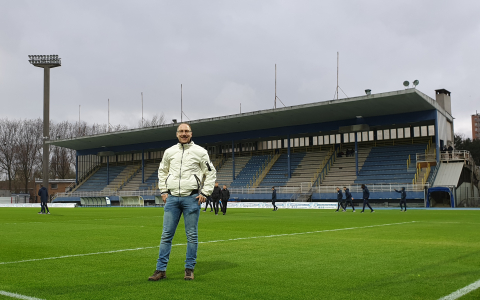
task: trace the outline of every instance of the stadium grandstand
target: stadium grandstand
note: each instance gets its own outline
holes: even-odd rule
[[[406,187],[408,200],[420,206],[459,206],[463,200],[478,196],[478,174],[469,153],[457,151],[442,153],[442,148],[453,143],[453,118],[451,114],[450,92],[444,89],[436,90],[436,100],[413,88],[403,90],[306,104],[190,121],[193,132],[193,141],[207,149],[217,172],[217,181],[230,187],[232,201],[268,201],[271,197],[271,187],[276,186],[278,201],[319,202],[336,199],[335,187],[349,187],[355,199],[361,199],[361,183],[369,186],[372,202],[383,205],[398,202],[399,196],[394,190]],[[76,202],[82,205],[149,205],[160,204],[157,169],[165,150],[177,142],[175,135],[177,123],[61,140],[49,141],[50,144],[76,150],[76,180],[65,192],[57,194],[54,202]]]

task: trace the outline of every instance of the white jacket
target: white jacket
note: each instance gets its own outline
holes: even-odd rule
[[[192,141],[187,144],[179,143],[169,148],[165,151],[158,170],[159,188],[162,194],[168,192],[174,196],[187,196],[191,194],[193,190],[197,190],[205,196],[211,195],[216,179],[216,171],[210,160],[208,153],[203,147],[196,145]],[[204,174],[206,178],[202,188],[201,184]]]

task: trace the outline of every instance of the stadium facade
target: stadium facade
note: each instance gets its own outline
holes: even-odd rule
[[[334,186],[348,186],[353,192],[354,198],[359,198],[358,184],[365,183],[375,186],[371,198],[383,202],[387,199],[399,199],[393,189],[407,186],[409,200],[415,199],[423,205],[428,203],[428,188],[433,184],[438,166],[442,159],[441,147],[452,144],[454,130],[450,92],[444,89],[436,90],[436,100],[413,88],[403,90],[306,104],[189,121],[192,127],[194,142],[206,148],[218,170],[218,181],[229,186],[235,200],[262,201],[269,199],[271,186],[279,186],[279,199],[286,201],[323,201],[335,198]],[[122,131],[48,142],[53,145],[77,150],[76,173],[76,184],[64,194],[59,195],[56,201],[79,201],[83,197],[107,197],[111,200],[135,201],[128,197],[139,197],[146,201],[158,200],[158,190],[155,175],[164,150],[176,143],[175,134],[177,124],[173,123],[152,127]]]

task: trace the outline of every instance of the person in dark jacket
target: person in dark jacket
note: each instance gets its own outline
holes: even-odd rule
[[[214,202],[213,205],[215,211],[215,215],[218,215],[219,207],[219,202],[221,198],[221,188],[218,186],[218,182],[215,182],[215,185],[213,191],[211,195],[213,202]]]
[[[334,212],[338,212],[340,207],[342,207],[342,211],[344,212],[346,211],[343,202],[343,194],[339,187],[336,188],[337,192],[337,210]]]
[[[41,211],[37,214],[50,214],[49,209],[47,205],[48,201],[48,190],[41,184],[38,192],[38,196],[40,196],[41,202]]]
[[[361,212],[362,213],[364,212],[365,206],[366,205],[371,209],[371,213],[375,212],[374,211],[372,207],[370,205],[368,200],[370,195],[369,191],[365,184],[362,184],[361,188],[363,189],[363,208]]]
[[[395,191],[401,194],[400,206],[401,210],[402,212],[403,210],[402,204],[405,208],[404,209],[405,213],[407,209],[406,202],[406,194],[405,187],[401,187],[403,188],[399,191],[395,189]]]
[[[205,213],[207,209],[210,204],[211,211],[210,209],[210,212],[214,211],[213,210],[213,201],[211,197],[209,195],[206,199],[206,203],[205,201],[206,205],[204,211]]]
[[[343,189],[345,193],[345,206],[344,210],[346,211],[346,209],[350,203],[351,207],[352,205],[353,212],[355,212],[355,209],[353,203],[353,199],[351,194],[348,188],[344,187],[343,188]]]
[[[278,210],[278,208],[275,204],[277,196],[276,195],[276,191],[275,187],[272,187],[272,204],[274,209],[272,210],[274,211]]]
[[[226,185],[223,185],[223,189],[221,191],[222,209],[222,210],[224,216],[226,214],[227,206],[228,201],[230,197],[230,193]]]
[[[449,158],[452,159],[453,157],[453,149],[452,145],[449,145],[447,149],[449,154]]]

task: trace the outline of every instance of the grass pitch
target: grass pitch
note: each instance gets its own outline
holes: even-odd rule
[[[199,227],[199,250],[194,282],[183,281],[186,241],[182,218],[174,240],[166,280],[155,282],[146,281],[155,269],[161,235],[163,208],[99,208],[51,209],[52,215],[37,215],[38,209],[22,208],[1,208],[0,213],[0,291],[44,299],[326,299],[438,299],[480,279],[480,211],[414,210],[402,213],[398,210],[378,210],[374,213],[336,213],[331,210],[279,210],[275,212],[265,209],[229,209],[227,215],[215,215],[209,212],[201,212]],[[480,299],[480,290],[475,290],[460,299]],[[13,299],[1,295],[0,299]]]

